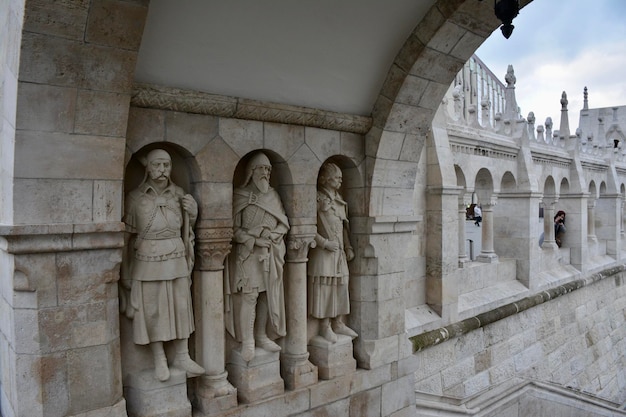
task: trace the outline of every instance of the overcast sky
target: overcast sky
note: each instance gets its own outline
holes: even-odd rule
[[[503,83],[508,64],[513,64],[516,78],[516,98],[524,119],[531,110],[535,113],[537,125],[544,124],[546,117],[552,117],[555,127],[560,121],[560,100],[563,90],[568,94],[570,126],[573,132],[578,124],[578,116],[583,104],[583,88],[588,87],[589,108],[608,107],[626,104],[626,0],[535,0],[520,11],[513,23],[515,28],[511,37],[506,40],[498,28],[475,53]]]

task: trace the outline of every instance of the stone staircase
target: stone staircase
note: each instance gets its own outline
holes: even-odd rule
[[[514,378],[466,399],[458,399],[416,392],[416,416],[421,417],[459,417],[463,416],[482,417],[609,417],[626,416],[625,404],[617,404],[583,392],[549,383]]]

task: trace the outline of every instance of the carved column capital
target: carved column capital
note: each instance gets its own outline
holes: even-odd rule
[[[493,211],[494,208],[497,204],[497,199],[493,198],[491,198],[491,199],[485,202],[481,202],[481,204],[480,205],[484,212],[485,211]]]
[[[196,231],[196,257],[197,261],[196,268],[202,271],[217,271],[224,269],[224,260],[229,253],[232,247],[231,242],[233,232],[231,228],[208,228],[206,229],[200,229]]]
[[[309,249],[316,246],[315,239],[314,241],[315,235],[311,234],[307,234],[303,235],[287,235],[287,262],[306,262]]]

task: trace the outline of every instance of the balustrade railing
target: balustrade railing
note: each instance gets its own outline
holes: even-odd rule
[[[524,120],[516,103],[515,92],[515,77],[512,66],[509,66],[505,79],[506,84],[499,80],[487,66],[475,54],[466,63],[463,68],[457,75],[444,100],[444,109],[451,124],[468,128],[492,132],[515,140],[520,138],[523,131],[531,143],[569,150],[577,150],[583,158],[603,159],[622,164],[626,163],[626,136],[620,126],[626,126],[626,105],[618,107],[590,109],[588,105],[588,90],[584,87],[584,105],[580,112],[579,127],[575,129],[575,134],[570,134],[567,103],[567,96],[564,91],[561,98],[561,123],[556,130],[551,116],[547,117],[543,124],[536,124],[535,114],[531,111]]]

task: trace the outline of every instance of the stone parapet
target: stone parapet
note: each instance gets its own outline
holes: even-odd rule
[[[429,347],[442,343],[450,339],[456,338],[469,332],[499,321],[528,309],[552,300],[556,298],[594,283],[598,281],[618,274],[626,270],[626,266],[620,265],[591,275],[588,277],[569,282],[521,299],[456,323],[411,337],[410,339],[413,345],[413,351],[418,352]]]

